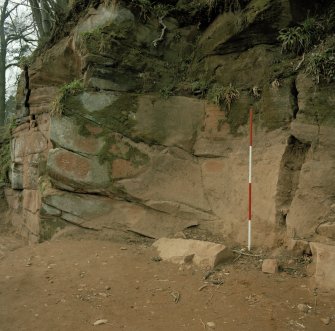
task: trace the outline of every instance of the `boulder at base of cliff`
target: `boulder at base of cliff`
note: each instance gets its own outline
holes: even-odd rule
[[[157,248],[160,257],[164,260],[178,264],[189,263],[193,263],[196,265],[203,267],[214,267],[220,263],[224,262],[230,259],[232,255],[232,253],[225,245],[197,240],[183,239],[175,239],[161,238],[152,245]]]
[[[324,290],[330,290],[335,291],[335,267],[334,269],[335,261],[335,246],[329,245],[314,242],[310,244],[313,256],[313,262],[315,265],[315,287]]]

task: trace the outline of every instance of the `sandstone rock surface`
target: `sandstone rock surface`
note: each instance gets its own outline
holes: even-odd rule
[[[193,98],[179,97],[172,97],[167,100],[159,99],[149,96],[139,98],[139,107],[135,116],[136,122],[134,136],[138,136],[144,140],[167,146],[177,146],[189,151],[191,151],[194,143],[194,138],[201,124],[204,113],[204,101],[198,100]]]
[[[80,128],[73,118],[63,116],[61,117],[56,117],[52,118],[51,122],[50,131],[50,139],[56,146],[78,153],[92,155],[97,155],[103,146],[104,142],[102,138],[97,138],[90,136],[84,136],[79,133]]]
[[[48,161],[47,165],[48,173],[55,183],[57,185],[61,187],[73,188],[73,190],[80,188],[87,187],[88,190],[96,190],[107,187],[110,181],[109,177],[108,166],[105,164],[101,164],[97,158],[91,157],[85,157],[61,148],[57,148],[49,151]]]
[[[20,233],[36,241],[41,233],[49,239],[55,230],[70,223],[96,230],[122,228],[153,238],[171,236],[191,225],[199,225],[207,231],[221,235],[231,242],[246,243],[249,106],[254,108],[253,190],[253,244],[274,247],[282,238],[294,254],[307,253],[303,241],[335,242],[334,227],[335,147],[334,84],[317,84],[301,70],[292,70],[300,61],[299,57],[286,59],[277,40],[279,30],[303,22],[314,9],[314,1],[304,2],[304,6],[288,0],[229,1],[243,8],[213,11],[209,16],[197,11],[190,1],[176,1],[176,9],[163,18],[168,30],[154,48],[153,42],[159,35],[156,16],[150,11],[147,18],[133,3],[124,1],[115,6],[106,0],[75,14],[78,19],[75,25],[65,24],[66,34],[54,39],[48,50],[39,55],[21,76],[17,97],[17,127],[12,130],[11,157],[11,184],[13,191],[8,197],[12,210],[12,220]],[[236,89],[238,97],[230,102],[219,101],[227,87]],[[56,98],[62,102],[63,114],[59,117],[52,117]],[[44,180],[57,191],[49,195],[45,193]],[[72,89],[73,83],[81,84],[80,90]]]

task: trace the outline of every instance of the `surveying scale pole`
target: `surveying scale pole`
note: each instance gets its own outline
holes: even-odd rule
[[[250,130],[249,134],[250,138],[249,151],[249,177],[248,198],[248,251],[252,250],[251,249],[251,229],[252,209],[252,142],[253,136],[252,138],[253,130],[252,126],[253,116],[253,111],[252,107],[250,107],[249,114]]]

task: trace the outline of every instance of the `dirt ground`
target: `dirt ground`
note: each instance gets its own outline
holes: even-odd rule
[[[116,240],[96,238],[78,233],[74,235],[35,245],[26,245],[8,230],[0,232],[0,331],[19,330],[127,330],[133,331],[210,330],[237,331],[282,330],[307,330],[312,331],[335,330],[335,296],[310,289],[310,280],[304,271],[304,266],[294,264],[275,275],[263,274],[260,269],[261,262],[259,257],[240,256],[236,261],[228,265],[222,265],[213,274],[195,267],[180,266],[160,261],[149,240]],[[302,312],[298,309],[297,304],[306,304],[310,307],[309,312]],[[99,320],[105,320],[106,324],[92,325]]]

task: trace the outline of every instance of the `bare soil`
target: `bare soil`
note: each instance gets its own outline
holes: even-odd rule
[[[335,296],[310,288],[310,280],[304,270],[305,266],[298,261],[288,263],[292,265],[273,275],[263,274],[260,269],[261,262],[259,257],[240,256],[236,261],[228,265],[222,265],[213,273],[191,266],[180,266],[161,261],[157,258],[157,254],[148,240],[131,240],[120,237],[114,240],[97,238],[80,233],[40,244],[26,245],[14,236],[9,230],[0,232],[0,331],[16,330],[129,330],[133,331],[212,330],[207,323],[211,322],[215,324],[215,330],[231,331],[288,330],[303,330],[318,331],[335,329]],[[301,312],[296,306],[302,303],[311,307],[308,313]],[[101,319],[107,320],[106,324],[94,326],[94,322]],[[327,326],[325,322],[324,318],[331,318]]]

